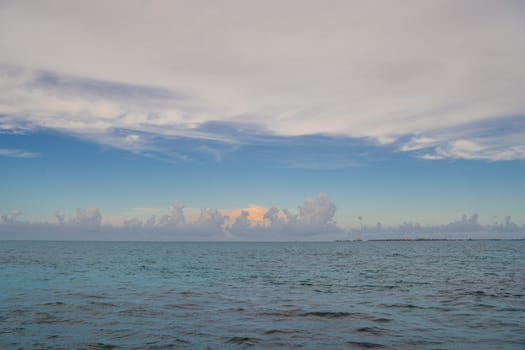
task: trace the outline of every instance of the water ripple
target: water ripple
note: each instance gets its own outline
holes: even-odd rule
[[[0,242],[0,349],[194,349],[269,348],[342,349],[525,349],[525,241],[473,241],[466,242],[256,243],[164,243]]]

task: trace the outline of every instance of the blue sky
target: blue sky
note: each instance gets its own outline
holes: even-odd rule
[[[525,29],[525,8],[520,1],[482,2],[397,2],[366,4],[359,2],[229,2],[219,7],[206,2],[151,3],[143,1],[75,6],[63,1],[0,3],[0,170],[0,210],[4,225],[51,225],[87,223],[125,229],[132,219],[143,227],[152,215],[157,228],[163,215],[181,230],[174,203],[185,204],[184,229],[221,228],[214,238],[238,239],[232,225],[264,235],[262,228],[278,228],[299,234],[307,226],[344,235],[353,229],[381,224],[396,227],[405,222],[416,222],[431,227],[440,227],[477,213],[476,230],[505,221],[525,225],[525,103],[522,94],[525,88],[525,45],[521,37]],[[263,215],[272,207],[287,208],[272,219]],[[249,214],[247,223],[242,223],[242,210]]]

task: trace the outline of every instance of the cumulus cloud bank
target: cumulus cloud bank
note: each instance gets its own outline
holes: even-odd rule
[[[57,211],[45,222],[38,222],[23,220],[23,211],[17,210],[0,215],[0,239],[52,239],[75,240],[134,240],[215,241],[229,240],[250,241],[323,240],[357,238],[367,239],[382,238],[477,238],[525,238],[525,225],[520,226],[512,221],[511,216],[505,216],[502,221],[487,225],[480,224],[478,214],[466,215],[449,223],[438,225],[423,225],[416,222],[405,222],[397,226],[383,226],[381,222],[369,227],[360,216],[360,227],[356,228],[339,226],[334,219],[337,208],[328,195],[321,193],[315,198],[306,198],[303,203],[294,210],[253,206],[236,211],[224,211],[214,208],[202,208],[196,213],[186,214],[184,204],[173,204],[163,215],[144,217],[132,216],[124,219],[121,225],[104,223],[103,216],[99,208],[78,208],[73,215]]]
[[[145,1],[71,3],[67,1],[5,1],[0,4],[0,128],[5,132],[25,132],[39,128],[49,128],[136,153],[164,151],[156,141],[158,136],[170,138],[183,136],[227,143],[246,143],[241,134],[233,135],[205,127],[207,123],[220,121],[237,125],[253,125],[261,134],[294,135],[327,134],[370,139],[379,144],[393,144],[401,150],[429,160],[447,158],[502,160],[525,158],[525,100],[522,95],[525,78],[525,12],[523,1],[399,1],[377,2],[349,1],[265,1],[257,3],[233,0],[214,4],[204,1],[145,2]]]
[[[183,204],[173,204],[165,214],[144,219],[135,216],[125,219],[122,226],[103,224],[103,216],[98,208],[77,209],[75,215],[69,215],[57,211],[48,222],[34,222],[18,220],[23,212],[16,211],[0,216],[0,237],[14,239],[18,238],[47,239],[59,238],[68,239],[171,240],[222,240],[226,239],[247,240],[276,240],[317,238],[322,239],[343,231],[333,220],[336,209],[335,205],[326,194],[321,193],[317,198],[307,198],[295,213],[286,209],[280,210],[275,207],[266,210],[263,221],[257,218],[250,220],[249,211],[241,210],[237,217],[230,217],[216,208],[201,208],[198,214],[193,217],[185,213]]]
[[[103,216],[98,208],[77,208],[75,214],[73,215],[57,211],[45,222],[37,222],[22,219],[23,213],[20,209],[9,213],[0,215],[0,238],[7,239],[39,239],[92,240],[104,239],[104,232],[114,228],[109,225],[104,225],[102,222]]]
[[[330,199],[328,195],[321,192],[317,198],[309,198],[305,199],[304,204],[298,207],[297,213],[294,213],[287,209],[280,209],[276,207],[271,207],[263,216],[264,222],[258,224],[250,230],[238,231],[236,226],[232,226],[232,233],[235,235],[257,236],[263,234],[268,234],[278,238],[280,235],[313,236],[321,236],[325,234],[331,234],[343,232],[341,228],[337,226],[333,218],[336,211],[336,206]],[[240,216],[241,223],[244,223],[247,217]],[[240,226],[244,228],[244,224]]]
[[[483,225],[479,223],[479,214],[475,213],[469,216],[465,214],[459,219],[445,224],[435,225],[423,225],[417,222],[408,221],[396,226],[384,226],[379,222],[372,226],[364,225],[352,231],[352,238],[367,238],[371,239],[376,238],[523,238],[525,233],[525,225],[520,226],[513,222],[511,216],[505,216],[502,222],[495,222],[490,225]]]

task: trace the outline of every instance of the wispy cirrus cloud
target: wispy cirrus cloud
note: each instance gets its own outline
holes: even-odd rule
[[[3,157],[22,158],[34,158],[42,156],[38,153],[28,151],[19,149],[10,149],[0,148],[0,157],[5,156]]]
[[[427,136],[416,135],[411,137],[408,141],[400,142],[400,151],[406,152],[410,152],[424,159],[434,160],[437,159],[482,159],[492,161],[497,161],[517,159],[525,159],[525,145],[522,140],[525,140],[525,119],[518,117],[502,119],[500,123],[493,121],[480,122],[472,125],[468,128],[463,128],[434,131]]]
[[[206,2],[174,2],[160,3],[139,1],[72,5],[64,1],[41,3],[19,1],[2,3],[0,14],[0,130],[21,132],[37,128],[48,128],[144,155],[168,153],[161,140],[183,137],[229,144],[242,144],[251,141],[242,128],[249,126],[260,137],[275,135],[286,137],[319,134],[364,139],[380,145],[398,144],[398,149],[428,159],[451,158],[497,160],[524,159],[524,128],[511,131],[509,115],[523,122],[525,103],[521,93],[525,88],[525,44],[522,38],[525,27],[525,10],[522,1],[442,1],[338,2],[268,1],[257,4],[233,0],[214,7]],[[208,127],[216,122],[239,126],[239,133]],[[398,142],[408,137],[415,137],[404,144]]]
[[[438,147],[433,155],[435,157],[465,159],[487,159],[492,161],[496,161],[518,159],[525,159],[525,145],[509,146],[505,143],[498,142],[497,140],[485,139],[475,140],[458,140],[450,142],[444,147]]]

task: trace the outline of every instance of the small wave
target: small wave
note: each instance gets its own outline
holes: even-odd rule
[[[181,296],[187,297],[196,296],[201,296],[201,293],[200,293],[193,291],[182,291],[178,293]]]
[[[398,253],[394,253],[386,256],[389,257],[408,257],[406,258],[410,257],[410,256]]]
[[[94,315],[98,315],[100,314],[108,311],[108,309],[115,308],[117,305],[111,303],[99,302],[95,301],[91,301],[86,304],[82,305],[80,305],[76,308],[81,311],[88,314]]]
[[[170,309],[179,309],[188,310],[195,309],[199,306],[196,304],[190,303],[186,303],[184,304],[167,304],[163,305],[163,308]]]
[[[239,345],[250,346],[254,346],[260,344],[260,340],[256,338],[250,337],[231,337],[226,340],[225,343],[230,344]]]
[[[278,311],[264,312],[260,314],[266,316],[289,317],[310,317],[331,318],[338,318],[351,317],[357,314],[354,314],[347,312],[318,311],[312,311],[306,312],[302,310],[290,310],[286,311]]]
[[[108,298],[104,295],[98,294],[94,294],[76,293],[68,293],[67,296],[78,297],[85,299],[103,299]]]
[[[362,327],[357,329],[357,332],[369,334],[374,335],[382,335],[387,332],[386,331],[386,330],[376,327]]]
[[[24,309],[16,309],[10,312],[10,315],[11,313],[13,317],[21,317],[29,315],[33,313],[32,311]]]
[[[118,349],[119,347],[119,346],[111,344],[103,343],[98,342],[100,343],[88,344],[86,348],[86,349],[91,350],[107,350]]]
[[[499,311],[506,312],[525,312],[525,308],[509,307],[505,308],[501,308],[497,310]]]
[[[474,291],[466,291],[460,294],[460,295],[465,296],[486,297],[501,298],[520,298],[525,296],[524,294],[515,294],[507,292],[498,292],[490,293],[480,290],[476,290]]]
[[[112,307],[116,307],[118,305],[112,304],[114,303],[102,302],[90,301],[89,304],[90,306],[95,307],[108,308]]]
[[[374,349],[383,348],[384,346],[384,345],[376,343],[365,342],[349,341],[347,343],[348,345],[357,347],[361,349]]]
[[[204,333],[196,330],[192,330],[190,331],[184,331],[181,333],[187,336],[196,337],[205,337],[210,335],[206,333]]]
[[[314,293],[315,292],[319,293],[332,294],[336,292],[330,289],[323,290],[321,289],[314,289]]]
[[[352,317],[356,315],[348,312],[338,312],[320,311],[316,311],[314,312],[308,312],[298,315],[300,316],[309,317],[311,316],[325,318],[343,318]]]
[[[0,334],[15,334],[22,333],[26,331],[26,328],[22,327],[14,327],[10,328],[0,328]]]
[[[489,304],[481,303],[477,303],[479,304],[475,304],[474,307],[478,309],[492,309],[496,308],[496,306]]]
[[[44,306],[62,306],[66,304],[64,303],[59,301],[57,302],[50,302],[42,304]]]
[[[389,290],[398,289],[402,287],[399,285],[389,285],[371,284],[365,284],[360,287],[367,289],[382,290]]]
[[[134,317],[150,317],[159,315],[159,313],[154,311],[143,308],[133,308],[131,309],[123,310],[119,312],[119,316]]]
[[[34,314],[33,319],[23,321],[21,324],[23,325],[36,324],[80,324],[84,322],[80,320],[74,320],[61,318],[46,312],[38,312]]]
[[[330,319],[335,319],[350,318],[358,320],[366,320],[376,322],[390,322],[390,319],[382,318],[377,318],[371,315],[361,313],[326,311],[314,311],[294,310],[290,310],[286,311],[273,311],[260,313],[260,315],[264,316],[287,317],[310,317]]]
[[[164,344],[166,343],[160,344],[149,344],[142,348],[139,349],[143,350],[141,349],[148,350],[159,350],[176,349],[180,348],[181,345],[179,339],[178,341],[177,339],[178,343],[170,343]],[[189,344],[189,342],[185,341],[181,341],[185,344]]]
[[[417,340],[407,340],[407,344],[414,346],[418,348],[426,348],[431,347],[433,348],[443,344],[443,343],[438,341],[426,340],[419,339]]]
[[[269,335],[280,335],[278,334],[286,335],[290,334],[303,333],[302,331],[296,330],[285,330],[277,329],[273,329],[271,330],[265,331],[264,334]]]
[[[394,308],[398,308],[415,309],[425,309],[425,307],[418,306],[413,304],[383,304],[382,306],[387,307]]]
[[[488,294],[483,291],[479,290],[475,291],[468,292],[464,293],[467,295],[480,296],[484,296]]]

